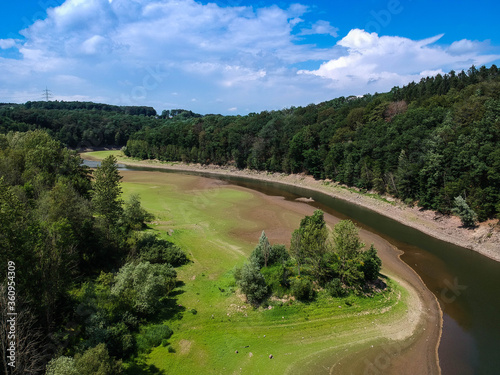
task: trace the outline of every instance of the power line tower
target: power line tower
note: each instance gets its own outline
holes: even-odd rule
[[[42,95],[46,102],[47,101],[48,103],[49,99],[53,96],[52,95],[51,91],[47,89],[47,86],[45,90],[43,90]]]

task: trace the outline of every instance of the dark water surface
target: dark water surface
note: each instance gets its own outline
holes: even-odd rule
[[[311,205],[342,219],[351,219],[359,226],[379,235],[403,251],[402,259],[418,273],[427,286],[437,297],[443,311],[443,334],[439,349],[439,358],[443,375],[490,374],[500,374],[500,263],[464,248],[438,240],[368,209],[305,188],[230,176],[215,176],[210,174],[162,170],[163,169],[127,167],[132,170],[152,170],[165,172],[197,175],[223,180],[235,185],[246,187],[269,195],[282,196],[286,199],[293,200],[299,197],[313,198]]]

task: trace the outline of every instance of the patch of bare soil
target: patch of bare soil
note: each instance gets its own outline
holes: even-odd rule
[[[499,220],[492,220],[481,223],[475,228],[471,229],[462,227],[460,220],[457,216],[445,216],[429,210],[423,210],[417,207],[410,207],[391,197],[384,197],[393,203],[392,204],[372,197],[354,192],[332,181],[316,180],[311,176],[301,174],[291,175],[255,171],[251,170],[240,170],[233,167],[220,167],[222,166],[177,163],[167,164],[153,161],[141,162],[119,162],[123,164],[141,166],[146,165],[164,169],[192,171],[217,175],[227,175],[238,176],[304,187],[365,207],[423,232],[431,236],[477,252],[497,261],[500,261],[500,225]],[[309,201],[310,198],[298,198],[302,201]]]

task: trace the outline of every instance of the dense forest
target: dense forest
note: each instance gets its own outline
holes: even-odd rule
[[[417,202],[420,206],[449,214],[454,208],[457,196],[475,211],[480,221],[500,214],[500,77],[497,66],[472,68],[467,71],[429,77],[401,88],[395,87],[388,93],[336,99],[316,105],[237,116],[208,115],[201,118],[172,118],[159,126],[142,129],[132,135],[124,150],[126,155],[141,158],[225,165],[284,173],[308,173],[317,178],[326,178],[351,186],[393,195],[410,204]]]
[[[446,213],[457,210],[457,197],[472,220],[464,220],[464,224],[500,216],[500,75],[497,67],[493,64],[490,68],[482,67],[425,78],[402,87],[394,87],[390,92],[359,97],[342,97],[315,105],[249,114],[245,116],[199,115],[187,110],[165,110],[159,115],[150,107],[120,107],[102,104],[70,102],[29,102],[23,105],[0,104],[0,132],[46,129],[50,135],[70,147],[125,146],[124,153],[135,158],[224,165],[274,172],[311,174],[316,178],[328,179],[361,189],[390,194],[408,203]]]
[[[37,130],[24,133],[10,133],[0,137],[0,262],[3,266],[0,271],[0,311],[0,342],[3,354],[0,364],[2,374],[35,374],[46,373],[51,375],[92,374],[110,375],[121,373],[123,359],[131,363],[153,347],[167,343],[173,330],[159,322],[180,312],[174,299],[169,298],[169,293],[177,286],[176,267],[188,262],[186,254],[176,245],[142,229],[153,217],[143,209],[137,196],[132,195],[126,203],[121,198],[120,176],[113,157],[106,158],[94,172],[82,165],[80,157],[49,136],[45,131]],[[6,339],[10,326],[7,307],[16,313],[15,338]],[[7,343],[16,339],[15,371],[9,364]]]
[[[103,104],[84,102],[65,102],[51,101],[49,102],[28,102],[23,105],[13,104],[0,104],[0,132],[5,133],[12,131],[24,132],[29,130],[44,129],[52,136],[68,147],[75,148],[89,148],[113,145],[120,146],[125,145],[130,135],[145,127],[157,125],[156,112],[152,107],[121,107]]]

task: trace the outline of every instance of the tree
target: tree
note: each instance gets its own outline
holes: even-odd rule
[[[324,218],[324,213],[320,210],[315,210],[312,216],[307,216],[301,220],[299,229],[301,242],[301,247],[305,254],[307,262],[311,264],[314,276],[319,279],[323,277],[324,270],[325,266],[324,262],[324,258],[328,250],[328,232]]]
[[[250,261],[256,265],[259,269],[263,267],[267,267],[271,251],[271,246],[267,237],[264,231],[262,231],[258,244],[252,253],[250,257]]]
[[[48,364],[46,368],[46,375],[80,375],[75,366],[75,362],[74,358],[65,356],[61,356],[51,360]]]
[[[381,267],[382,262],[381,261],[377,254],[377,250],[375,248],[372,244],[369,250],[368,250],[362,254],[362,262],[363,260],[362,270],[366,281],[371,281],[376,280],[379,274]]]
[[[145,226],[145,223],[153,220],[154,216],[143,208],[141,205],[139,197],[137,194],[132,194],[129,199],[126,203],[123,211],[122,220],[127,229],[140,230]]]
[[[246,296],[249,302],[253,304],[257,304],[262,301],[268,292],[266,283],[264,277],[260,272],[258,268],[254,264],[250,263],[245,263],[238,274],[238,278],[237,282],[242,291]]]
[[[144,315],[154,314],[158,309],[162,299],[168,295],[174,288],[176,284],[176,271],[168,264],[152,264],[146,261],[138,263],[128,263],[120,269],[115,278],[115,282],[111,290],[111,294],[117,297],[127,306],[129,306],[138,313]]]
[[[117,221],[122,212],[122,206],[123,202],[120,197],[122,191],[120,186],[120,182],[122,178],[119,173],[116,164],[117,160],[112,154],[104,159],[94,173],[94,180],[92,186],[92,205],[94,212],[108,223],[113,223]]]
[[[305,254],[304,249],[302,245],[302,235],[299,229],[296,229],[292,234],[291,242],[290,247],[290,252],[292,256],[293,256],[297,263],[297,273],[300,278],[300,268],[303,263],[305,259]]]
[[[461,196],[457,196],[454,200],[455,206],[452,211],[457,214],[460,218],[464,227],[472,227],[476,225],[477,219],[477,215],[469,206],[465,200]]]
[[[362,271],[359,270],[360,266],[360,251],[365,245],[360,241],[357,228],[351,220],[343,220],[335,225],[333,232],[333,238],[334,246],[339,258],[338,271],[341,280],[345,285],[354,285],[358,280],[363,279]]]
[[[87,350],[82,354],[76,354],[74,360],[74,366],[78,374],[83,375],[116,375],[121,374],[122,367],[121,362],[116,360],[112,357],[110,357],[105,344],[101,343],[95,347]]]

